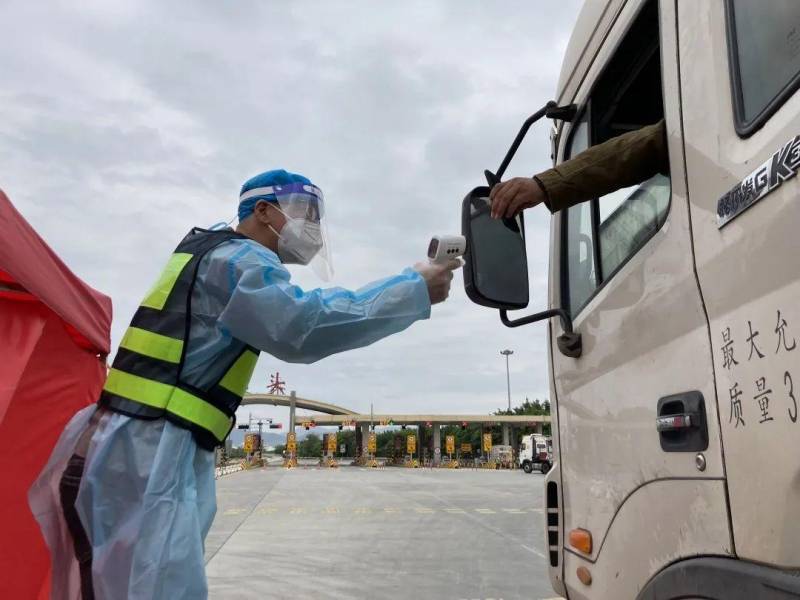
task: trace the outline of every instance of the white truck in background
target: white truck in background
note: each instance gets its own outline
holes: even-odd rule
[[[530,434],[522,437],[519,451],[518,462],[519,467],[529,474],[536,470],[540,470],[544,475],[548,472],[552,466],[552,438],[539,434]]]
[[[500,310],[500,319],[508,328],[546,321],[554,461],[545,478],[544,530],[551,583],[558,594],[572,600],[763,600],[800,598],[800,203],[800,0],[586,0],[568,44],[554,100],[527,119],[496,173],[485,172],[488,185],[471,190],[462,204],[462,230],[467,239],[464,273],[465,291],[474,302]],[[500,180],[529,128],[542,117],[552,118],[550,148],[554,166],[613,137],[663,120],[669,171],[641,183],[559,211],[550,216],[548,310],[521,317],[513,313],[529,305],[529,286],[524,214],[498,221],[490,217],[489,188]],[[535,166],[517,163],[514,175],[530,176]]]

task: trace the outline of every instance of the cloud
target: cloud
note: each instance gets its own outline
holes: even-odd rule
[[[481,183],[483,169],[496,167],[524,118],[552,98],[564,49],[577,13],[578,1],[493,3],[449,0],[366,4],[359,2],[182,2],[8,3],[0,5],[0,27],[5,47],[0,59],[5,84],[0,94],[0,184],[21,211],[81,277],[114,299],[113,342],[117,343],[141,297],[182,235],[191,227],[233,218],[240,182],[265,168],[284,167],[305,173],[325,190],[339,286],[356,287],[422,260],[430,235],[460,231],[459,206],[467,190]],[[502,327],[496,313],[467,301],[459,274],[448,303],[434,308],[432,319],[374,345],[306,366],[285,364],[263,355],[251,388],[262,391],[270,373],[278,370],[299,394],[363,410],[390,412],[487,412],[506,405],[505,364],[498,350],[510,347],[513,402],[547,395],[545,328],[542,324],[513,330]],[[548,216],[539,210],[527,215],[532,309],[546,304]],[[548,166],[547,125],[534,128],[508,175],[531,174]],[[296,269],[296,280],[307,287],[319,285],[307,271]],[[285,414],[271,407],[258,413]]]

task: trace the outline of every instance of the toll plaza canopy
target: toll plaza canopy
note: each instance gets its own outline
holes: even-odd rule
[[[50,563],[48,550],[27,502],[28,489],[45,464],[64,426],[77,411],[96,400],[106,376],[105,358],[110,349],[111,299],[91,288],[74,275],[17,211],[4,193],[0,190],[0,479],[0,598],[48,598],[50,594]]]

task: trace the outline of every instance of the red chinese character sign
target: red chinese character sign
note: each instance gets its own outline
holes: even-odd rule
[[[274,373],[276,374],[270,376],[270,384],[267,391],[271,394],[280,395],[286,395],[285,390],[285,381],[281,380],[279,372]]]

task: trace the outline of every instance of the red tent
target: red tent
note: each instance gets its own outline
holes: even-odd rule
[[[29,599],[48,598],[50,589],[50,562],[48,550],[28,504],[28,489],[46,463],[57,440],[67,422],[77,411],[96,400],[106,375],[105,358],[109,351],[112,307],[110,298],[94,290],[75,276],[15,209],[4,193],[0,192],[0,479],[0,598]]]

